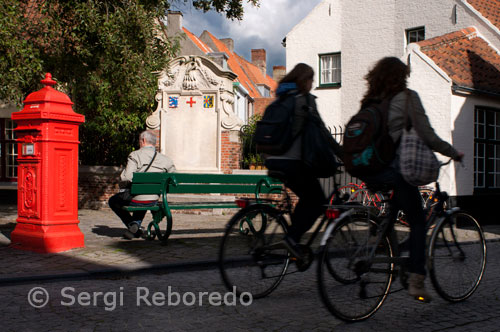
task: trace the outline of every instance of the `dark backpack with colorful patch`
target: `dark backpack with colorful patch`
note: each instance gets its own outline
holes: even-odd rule
[[[256,145],[256,148],[259,153],[263,153],[271,155],[279,155],[285,153],[290,147],[294,139],[292,132],[292,126],[294,115],[296,90],[294,90],[282,95],[268,106],[265,110],[262,120],[257,122],[255,132],[253,137],[253,141]]]
[[[388,132],[388,114],[390,102],[390,98],[382,100],[371,100],[363,104],[359,112],[351,118],[346,126],[343,141],[343,161],[347,172],[356,177],[374,174],[386,167],[394,160],[396,152],[396,146]]]

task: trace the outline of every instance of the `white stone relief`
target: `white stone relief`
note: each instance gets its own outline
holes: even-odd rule
[[[223,112],[221,115],[221,126],[225,129],[232,129],[239,128],[243,124],[241,120],[235,115],[233,111],[234,97],[233,93],[221,88],[220,91],[220,98]]]
[[[160,87],[162,84],[164,88],[167,88],[173,85],[175,82],[177,78],[177,76],[179,72],[179,68],[178,68],[173,72],[172,72],[169,70],[166,71],[164,79],[160,81]]]
[[[201,72],[206,81],[210,84],[215,87],[217,87],[220,85],[222,85],[222,81],[219,81],[212,76],[205,68],[201,68],[200,72]]]
[[[155,99],[157,102],[157,108],[146,120],[146,124],[149,130],[150,129],[157,129],[159,128],[161,123],[160,118],[160,114],[162,107],[162,103],[163,99],[162,95],[162,91],[158,91],[155,97]]]
[[[186,69],[184,75],[182,87],[185,90],[194,90],[198,89],[196,74],[196,72],[201,65],[201,59],[194,57],[186,57],[180,61],[180,65],[186,64]]]

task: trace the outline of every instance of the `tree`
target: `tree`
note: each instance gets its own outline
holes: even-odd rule
[[[169,61],[178,52],[178,41],[172,38],[166,38],[162,35],[160,22],[167,12],[171,1],[159,0],[32,0],[26,1],[3,0],[0,9],[0,100],[21,103],[27,94],[40,88],[40,80],[47,71],[58,81],[57,88],[69,94],[74,104],[74,110],[86,116],[86,121],[81,127],[80,159],[84,165],[118,165],[124,163],[129,152],[137,146],[137,134],[144,129],[145,119],[154,107],[153,103],[157,85],[157,79],[154,73],[163,70]],[[225,13],[229,19],[241,19],[243,14],[242,0],[192,0],[193,6],[204,11],[212,10]],[[258,0],[249,0],[253,5],[258,5]]]

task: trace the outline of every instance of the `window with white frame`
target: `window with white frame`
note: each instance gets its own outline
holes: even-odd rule
[[[413,43],[414,42],[418,42],[424,40],[425,40],[425,27],[416,27],[418,28],[407,29],[406,32],[406,40],[407,44]]]
[[[270,89],[267,85],[261,84],[257,84],[257,87],[262,97],[270,97]]]
[[[319,87],[327,87],[340,86],[341,82],[341,53],[330,53],[326,54],[319,54]]]
[[[477,106],[475,109],[474,132],[474,188],[476,192],[487,191],[497,191],[500,187],[500,109],[496,109],[488,107]]]

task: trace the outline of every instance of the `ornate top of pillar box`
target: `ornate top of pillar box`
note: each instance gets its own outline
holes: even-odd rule
[[[73,103],[67,95],[62,92],[55,90],[52,86],[56,84],[50,73],[46,73],[45,78],[40,82],[46,86],[40,90],[29,94],[24,101],[24,108],[19,112],[15,112],[11,115],[13,120],[46,119],[60,120],[69,122],[84,123],[84,116],[73,111],[72,107]]]

